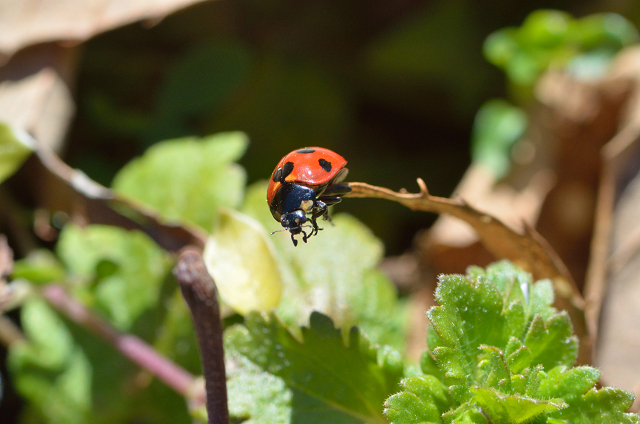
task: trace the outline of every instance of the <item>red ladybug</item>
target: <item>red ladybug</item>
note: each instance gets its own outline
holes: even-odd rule
[[[283,157],[274,170],[269,183],[267,194],[267,201],[274,219],[282,224],[285,230],[290,232],[294,247],[298,242],[293,236],[302,233],[304,243],[310,237],[317,234],[320,229],[316,221],[320,217],[331,220],[327,208],[342,201],[341,197],[351,191],[351,187],[346,183],[341,183],[347,175],[346,160],[336,153],[327,149],[318,147],[306,147],[294,151]],[[309,220],[312,230],[308,235],[302,228]]]

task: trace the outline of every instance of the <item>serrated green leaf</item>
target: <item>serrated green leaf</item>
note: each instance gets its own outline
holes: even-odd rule
[[[278,305],[282,290],[282,279],[276,257],[275,249],[265,230],[260,223],[247,215],[228,209],[221,209],[219,213],[219,221],[207,241],[203,255],[208,272],[212,275],[222,300],[235,310],[244,315],[252,311],[270,311]]]
[[[239,353],[228,343],[225,349],[225,355],[227,367],[227,386],[229,402],[229,411],[232,418],[247,424],[278,424],[301,423],[320,424],[325,423],[348,424],[357,424],[362,422],[341,411],[334,408],[323,402],[298,390],[287,386],[283,379],[268,373]]]
[[[441,423],[441,415],[453,406],[453,401],[449,396],[446,386],[433,376],[419,376],[402,380],[401,385],[405,390],[392,396],[385,401],[385,405],[384,415],[394,424],[411,424],[426,423],[430,422],[437,423]]]
[[[32,152],[35,147],[35,143],[29,134],[22,130],[0,122],[0,183],[10,177],[13,173],[19,169],[22,164]]]
[[[530,365],[531,361],[531,352],[527,347],[523,345],[521,341],[514,337],[512,337],[509,342],[505,351],[506,360],[510,370],[513,373],[519,373]]]
[[[483,414],[475,404],[469,403],[463,403],[461,406],[444,414],[442,418],[446,424],[488,424],[487,420]]]
[[[75,345],[71,334],[64,323],[44,301],[38,298],[33,298],[24,304],[21,311],[22,324],[27,340],[14,343],[9,348],[8,366],[12,374],[12,379],[17,390],[35,409],[43,422],[69,424],[84,423],[90,411],[91,401],[92,369],[82,349]]]
[[[494,389],[475,386],[470,389],[474,393],[473,402],[477,403],[487,415],[493,424],[519,424],[528,422],[537,417],[543,414],[556,411],[568,406],[559,399],[546,401],[515,395],[503,395]]]
[[[563,311],[544,321],[540,315],[535,316],[525,337],[524,344],[531,350],[532,363],[543,365],[545,369],[551,369],[558,365],[565,365],[570,366],[574,364],[577,358],[578,345],[577,338],[572,335],[572,328],[567,312]]]
[[[334,215],[332,224],[328,222],[321,222],[322,231],[305,244],[301,243],[294,248],[287,233],[277,233],[270,237],[276,248],[276,257],[280,265],[284,287],[281,301],[277,309],[278,316],[291,326],[303,325],[307,322],[310,309],[329,315],[340,328],[347,328],[356,324],[377,344],[390,344],[399,349],[403,348],[407,317],[405,304],[398,301],[397,290],[389,278],[376,268],[383,255],[383,244],[362,224],[353,217],[342,215]],[[256,219],[270,232],[282,228],[271,216],[266,200],[267,182],[261,182],[249,187],[242,211]]]
[[[569,401],[584,394],[595,385],[600,377],[600,373],[597,369],[586,366],[582,366],[569,369],[567,366],[557,366],[546,373],[546,376],[541,381],[537,391],[538,396],[545,398],[560,398]]]
[[[219,207],[237,207],[241,203],[246,178],[244,170],[233,162],[243,154],[248,144],[247,137],[241,132],[219,133],[204,139],[188,138],[167,141],[156,144],[146,151],[143,156],[130,162],[115,177],[112,185],[115,190],[124,196],[137,200],[157,210],[168,221],[185,221],[198,225],[207,231],[211,230],[216,218],[216,213]]]
[[[632,393],[617,388],[609,387],[598,390],[592,389],[582,396],[575,399],[569,402],[569,407],[551,414],[551,417],[555,419],[565,419],[574,424],[590,424],[595,422],[605,424],[635,424],[640,423],[640,417],[635,414],[630,414],[626,413],[633,403],[634,397]]]
[[[482,375],[475,380],[484,387],[500,388],[501,391],[511,394],[511,374],[506,362],[503,352],[499,349],[493,346],[480,345],[480,350],[484,352],[478,365]]]
[[[74,288],[83,299],[90,304],[94,303],[100,308],[105,311],[118,328],[125,330],[147,309],[158,302],[161,284],[169,270],[171,263],[167,254],[162,250],[146,235],[138,231],[127,231],[116,227],[93,225],[82,228],[69,224],[63,228],[56,250],[59,256],[71,274],[71,278],[80,278]]]
[[[475,366],[478,348],[481,344],[500,347],[506,346],[510,336],[519,337],[520,329],[524,327],[524,315],[520,312],[512,314],[503,310],[504,301],[498,289],[490,282],[483,279],[473,282],[460,275],[441,276],[436,293],[436,298],[441,306],[430,309],[428,316],[439,338],[444,344],[459,350],[466,361],[464,367],[466,375],[470,374]]]
[[[471,374],[469,369],[471,362],[463,354],[460,350],[446,347],[439,347],[433,350],[433,354],[439,366],[445,373],[445,377],[459,379],[463,379]]]
[[[382,416],[382,404],[389,395],[397,390],[402,371],[402,363],[398,354],[380,356],[376,350],[370,347],[368,340],[354,327],[349,334],[346,347],[340,330],[336,329],[329,318],[315,311],[310,318],[310,327],[302,328],[302,342],[293,337],[277,319],[256,314],[247,315],[245,322],[246,327],[236,326],[226,332],[227,343],[265,371],[282,379],[289,387],[294,388],[358,419],[373,422],[385,422]]]

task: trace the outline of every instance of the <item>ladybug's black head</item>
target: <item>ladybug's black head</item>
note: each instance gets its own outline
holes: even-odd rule
[[[281,222],[282,226],[289,230],[293,234],[298,234],[302,231],[301,227],[308,219],[304,211],[299,209],[283,214],[281,218]]]

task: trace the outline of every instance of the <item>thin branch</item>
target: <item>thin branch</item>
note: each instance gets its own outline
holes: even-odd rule
[[[200,348],[206,391],[206,400],[209,424],[228,424],[229,420],[222,331],[222,327],[215,283],[207,271],[200,250],[192,247],[187,247],[182,251],[174,268],[174,273],[180,285],[182,292],[191,312]]]
[[[196,387],[196,380],[193,375],[156,351],[152,346],[135,336],[127,334],[122,334],[105,322],[94,315],[84,306],[71,297],[61,285],[51,284],[42,288],[42,294],[47,302],[70,319],[97,334],[114,347],[127,358],[155,376],[185,398],[193,399]]]
[[[64,162],[47,146],[42,143],[36,143],[35,155],[43,172],[50,173],[55,177],[50,181],[59,185],[49,188],[57,193],[56,209],[63,210],[70,215],[76,215],[80,213],[89,223],[97,223],[117,226],[127,229],[137,229],[144,232],[165,249],[171,252],[176,252],[188,245],[203,247],[206,236],[200,228],[183,223],[167,223],[152,209],[140,203],[120,196],[112,190],[92,180],[84,173],[70,167]]]
[[[533,274],[536,279],[547,278],[553,281],[556,292],[559,296],[556,300],[557,306],[568,311],[571,317],[574,328],[581,341],[579,362],[584,363],[592,363],[591,345],[592,341],[587,331],[584,311],[585,301],[564,263],[544,238],[533,228],[523,223],[523,233],[515,231],[496,218],[474,208],[461,199],[454,200],[430,195],[423,179],[418,179],[419,193],[398,193],[388,189],[358,182],[350,183],[352,190],[347,196],[361,198],[380,198],[397,202],[413,210],[447,214],[467,222],[477,233],[485,247],[496,257],[509,259]]]

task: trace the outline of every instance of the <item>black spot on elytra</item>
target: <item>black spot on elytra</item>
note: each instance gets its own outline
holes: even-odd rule
[[[281,176],[281,181],[284,182],[285,178],[293,171],[294,167],[294,163],[292,162],[286,162],[281,169],[282,169]]]
[[[315,149],[311,148],[304,148],[296,151],[296,153],[307,154],[314,153],[315,151]]]
[[[322,158],[318,160],[319,164],[326,172],[330,172],[332,168],[332,167],[331,163]]]
[[[273,182],[277,182],[281,181],[282,175],[282,168],[278,168],[274,173],[272,178]]]

